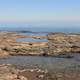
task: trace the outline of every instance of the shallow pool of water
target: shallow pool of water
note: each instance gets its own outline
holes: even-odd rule
[[[18,67],[32,68],[36,68],[39,67],[37,68],[47,69],[52,71],[62,69],[68,68],[80,65],[80,60],[77,60],[76,58],[67,59],[65,58],[49,57],[34,56],[33,56],[10,56],[6,58],[0,58],[0,64],[13,64],[17,66]],[[80,59],[80,57],[78,58]]]
[[[20,42],[47,42],[49,40],[45,39],[39,39],[27,38],[20,38],[15,41]]]

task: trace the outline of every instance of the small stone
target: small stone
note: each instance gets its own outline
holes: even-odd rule
[[[44,75],[39,75],[39,78],[44,78]]]
[[[19,79],[22,80],[29,80],[27,78],[23,76],[19,76]]]
[[[32,69],[29,71],[34,72],[34,70]]]
[[[63,74],[61,73],[59,73],[55,75],[59,78],[63,77]]]

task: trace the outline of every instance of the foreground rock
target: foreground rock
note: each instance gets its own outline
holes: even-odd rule
[[[49,73],[40,69],[21,69],[23,70],[18,69],[13,66],[9,64],[7,65],[0,65],[0,80],[47,80],[47,75]]]
[[[49,54],[52,55],[58,55],[68,53],[66,54],[73,53],[80,53],[80,35],[78,34],[71,34],[57,33],[52,33],[48,35],[49,43],[48,42],[49,48]]]
[[[40,68],[34,69],[21,69],[15,68],[17,67],[9,64],[6,65],[5,64],[1,65],[0,66],[0,80],[80,80],[80,67],[75,68],[77,67],[72,68],[74,67],[69,68],[69,71],[68,69],[57,71],[55,71],[57,70],[53,71],[53,73],[46,70],[38,69]]]

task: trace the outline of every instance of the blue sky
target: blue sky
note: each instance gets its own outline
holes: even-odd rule
[[[65,24],[66,23],[78,23],[79,25],[80,19],[80,0],[0,0],[0,22],[7,22],[12,23],[10,22],[23,23],[40,23],[45,24],[43,23],[47,24],[46,23],[52,24],[53,22],[57,24],[57,23],[61,23],[61,22]]]

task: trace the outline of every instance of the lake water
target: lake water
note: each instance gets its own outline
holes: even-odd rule
[[[35,56],[9,56],[11,57],[4,58],[0,58],[0,64],[13,64],[17,66],[18,68],[22,67],[27,68],[35,68],[48,69],[50,71],[59,70],[64,69],[68,68],[67,69],[71,67],[75,67],[80,66],[80,57],[78,58],[75,57],[75,58],[68,59],[66,58],[50,57]]]
[[[50,26],[44,27],[45,26],[38,27],[24,26],[21,27],[21,25],[2,25],[4,26],[0,25],[0,31],[16,31],[27,30],[37,32],[80,32],[80,26],[65,26],[63,27],[59,26],[61,27],[57,26],[58,27],[54,26]]]

